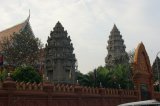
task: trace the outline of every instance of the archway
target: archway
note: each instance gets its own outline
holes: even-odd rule
[[[152,76],[153,78],[152,71],[150,63],[149,58],[146,51],[144,46],[143,43],[140,43],[137,48],[135,52],[133,67],[132,73],[133,75],[133,79],[135,87],[139,92],[139,100],[145,100],[153,98],[153,83]]]

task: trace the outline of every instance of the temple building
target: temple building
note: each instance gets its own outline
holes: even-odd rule
[[[14,26],[6,29],[0,32],[0,41],[1,41],[5,38],[10,38],[10,36],[13,36],[13,33],[17,33],[24,32],[28,34],[29,35],[34,36],[34,34],[30,25],[29,18],[30,20],[30,14],[27,19],[21,23]]]
[[[121,35],[119,30],[117,28],[115,24],[111,32],[110,33],[109,39],[108,42],[107,51],[108,49],[108,54],[106,58],[105,59],[106,67],[113,67],[118,64],[127,64],[129,60],[128,56],[125,50],[126,46],[124,44],[124,40],[122,39],[122,35]]]
[[[11,37],[14,36],[14,33],[19,34],[22,32],[27,35],[30,36],[36,37],[35,36],[33,32],[29,21],[30,19],[30,13],[26,20],[21,23],[20,23],[16,25],[6,29],[0,32],[0,43],[2,43],[4,39],[5,41],[6,37],[7,39],[11,40]],[[44,68],[43,70],[44,65],[43,67],[44,55],[43,57],[44,52],[42,48],[42,51],[40,48],[40,53],[41,53],[39,58],[38,59],[40,60],[37,60],[37,64],[36,68],[42,75]],[[7,62],[3,53],[3,51],[0,45],[0,67],[1,65],[5,66],[7,65],[11,65],[13,64],[8,64],[8,62]]]
[[[3,41],[3,40],[7,39],[11,40],[10,39],[12,35],[13,37],[14,33],[20,34],[18,33],[23,32],[26,34],[27,34],[31,36],[34,36],[34,34],[30,25],[29,18],[30,20],[30,13],[29,15],[25,21],[23,21],[23,22],[11,27],[4,30],[0,31],[0,43],[4,42]],[[5,61],[3,54],[2,56],[3,52],[1,46],[0,47],[0,58],[3,58],[1,59],[0,60],[3,60],[0,62],[1,64],[2,66],[3,64],[8,62]]]
[[[47,42],[45,50],[46,61],[45,59],[46,67],[46,73],[45,73],[48,78],[48,79],[50,82],[59,83],[75,83],[75,74],[76,66],[75,68],[76,60],[74,52],[73,54],[74,47],[73,49],[73,44],[71,42],[70,35],[69,37],[67,31],[65,31],[63,26],[62,26],[60,22],[58,22],[50,33],[50,38],[49,36]]]

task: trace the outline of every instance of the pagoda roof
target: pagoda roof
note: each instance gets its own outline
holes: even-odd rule
[[[119,32],[118,28],[117,27],[115,23],[111,32]]]
[[[56,27],[63,27],[61,23],[58,21],[55,26]]]
[[[3,38],[9,38],[14,35],[12,34],[14,33],[18,33],[22,31],[23,31],[23,29],[27,26],[25,25],[29,24],[30,14],[27,19],[23,22],[21,23],[11,27],[4,30],[0,31],[0,40],[1,42]]]
[[[53,29],[55,30],[53,31],[64,31],[64,28],[60,22],[58,21]]]

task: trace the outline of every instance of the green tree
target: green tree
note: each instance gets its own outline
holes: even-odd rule
[[[22,66],[17,68],[16,68],[14,72],[13,71],[12,76],[15,81],[22,82],[22,81],[27,82],[32,82],[30,83],[37,82],[38,83],[42,81],[42,79],[38,72],[36,72],[34,68],[30,66]]]
[[[89,86],[93,87],[94,85],[94,78],[92,77],[94,77],[92,72],[90,72],[87,74],[83,74],[79,72],[78,71],[77,79],[80,85],[85,86]]]
[[[129,63],[133,63],[134,61],[135,50],[134,49],[130,51],[129,50],[128,55],[129,59]]]
[[[1,42],[1,46],[5,60],[8,64],[18,66],[25,64],[28,65],[34,65],[38,59],[39,54],[39,50],[42,46],[42,45],[39,39],[34,37],[35,36],[32,36],[27,33],[25,33],[24,31],[19,33],[14,33],[12,37],[11,35],[10,38],[3,38],[3,40]]]
[[[155,91],[158,91],[159,89],[159,87],[158,74],[159,71],[160,72],[160,58],[158,57],[157,56],[153,63],[152,68],[153,74],[154,86],[155,84],[154,88],[155,86]],[[159,73],[159,77],[160,77],[160,73]]]
[[[80,73],[78,78],[80,85],[86,86],[97,87],[102,87],[100,86],[107,88],[117,88],[128,89],[132,89],[133,87],[133,83],[130,78],[130,73],[129,75],[130,68],[126,65],[120,65],[120,64],[115,67],[111,69],[107,69],[106,67],[102,67],[102,66],[99,67],[93,71],[88,72],[90,73],[84,74]]]
[[[129,67],[126,65],[117,65],[113,70],[113,75],[112,75],[114,83],[113,81],[114,84],[115,82],[116,88],[121,88],[126,89],[133,88],[133,84],[130,78],[130,67]]]
[[[153,63],[152,67],[154,80],[155,81],[159,80],[158,79],[158,72],[160,69],[160,58],[158,57],[157,56]],[[159,76],[160,78],[160,73]]]
[[[3,69],[0,73],[0,79],[1,81],[5,80],[5,79],[7,76],[7,70],[4,69],[4,71]]]
[[[101,83],[103,87],[108,88],[120,88],[127,89],[131,88],[132,84],[133,85],[130,79],[129,78],[130,72],[128,71],[130,71],[128,66],[126,65],[122,65],[120,64],[111,69],[108,69],[104,67],[99,67],[97,70],[97,76],[98,84]]]
[[[108,79],[107,80],[107,76],[109,73],[110,72],[109,69],[108,69],[105,67],[100,66],[100,68],[99,66],[96,70],[96,75],[95,82],[96,80],[95,86],[98,87],[102,86],[105,87],[107,86],[107,83],[106,83]],[[100,84],[101,84],[101,85],[100,86]]]

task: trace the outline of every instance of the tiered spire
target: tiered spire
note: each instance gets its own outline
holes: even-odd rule
[[[128,57],[126,51],[125,53],[125,48],[126,48],[124,44],[124,40],[122,39],[122,35],[120,35],[120,32],[115,24],[114,25],[112,31],[111,30],[108,42],[107,51],[108,49],[108,54],[106,58],[105,57],[106,66],[108,67],[112,67],[118,64],[124,64],[128,63]]]
[[[61,82],[70,83],[74,83],[75,75],[75,61],[76,63],[75,54],[73,52],[74,49],[72,44],[71,41],[70,36],[66,35],[68,34],[67,31],[64,31],[64,28],[59,21],[58,21],[54,28],[53,29],[55,30],[51,31],[50,36],[47,41],[49,43],[46,46],[46,73],[48,77],[51,82]]]
[[[54,28],[54,31],[64,31],[64,28],[59,21],[58,21]]]
[[[119,31],[116,25],[114,24],[113,28],[111,32],[119,32]]]

